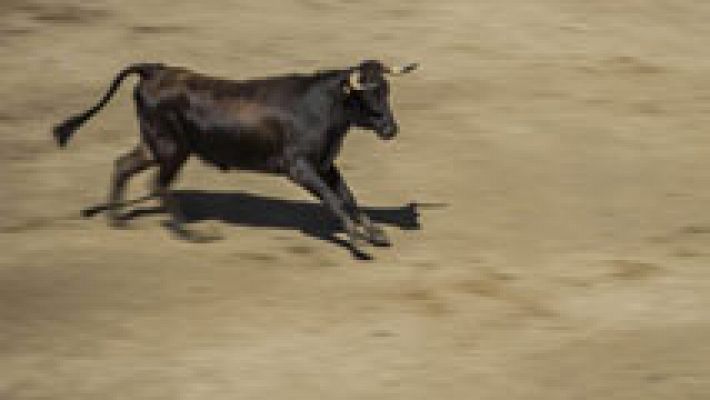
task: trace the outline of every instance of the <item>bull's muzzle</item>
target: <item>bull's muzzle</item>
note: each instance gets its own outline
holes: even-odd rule
[[[394,138],[397,134],[399,130],[398,124],[393,121],[389,121],[385,122],[376,124],[375,130],[379,138],[385,140],[390,140]]]

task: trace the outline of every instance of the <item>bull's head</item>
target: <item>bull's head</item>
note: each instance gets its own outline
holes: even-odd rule
[[[398,131],[398,126],[390,106],[389,97],[389,86],[386,76],[406,74],[416,69],[419,65],[414,63],[399,67],[388,67],[378,61],[368,61],[363,62],[358,66],[352,69],[348,79],[347,88],[350,94],[351,104],[355,125],[367,129],[374,130],[381,139],[389,140],[395,137]]]

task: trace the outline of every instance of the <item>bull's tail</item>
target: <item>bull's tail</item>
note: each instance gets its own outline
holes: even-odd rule
[[[95,106],[81,113],[74,115],[63,122],[55,126],[52,131],[57,143],[60,147],[64,147],[71,137],[73,133],[77,130],[89,119],[101,110],[111,99],[122,83],[129,75],[138,74],[143,78],[147,77],[153,71],[162,67],[162,64],[133,64],[124,69],[116,76],[107,92]]]

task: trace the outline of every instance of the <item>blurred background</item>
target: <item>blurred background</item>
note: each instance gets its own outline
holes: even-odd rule
[[[0,399],[434,399],[707,399],[710,394],[710,210],[710,46],[710,3],[701,0],[611,1],[555,0],[408,1],[398,0],[188,1],[132,0],[0,0]],[[362,203],[383,221],[395,247],[373,250],[374,262],[356,262],[347,250],[310,232],[314,219],[329,220],[309,196],[283,179],[240,172],[224,174],[191,160],[177,185],[197,228],[219,232],[225,239],[204,245],[177,242],[160,226],[165,217],[150,203],[135,206],[130,230],[110,230],[102,217],[80,218],[79,210],[104,201],[114,160],[138,141],[130,85],[61,152],[49,138],[51,125],[95,103],[119,69],[136,61],[163,62],[235,79],[349,66],[371,57],[388,63],[421,62],[421,71],[392,81],[393,108],[402,128],[397,141],[382,143],[370,132],[351,131],[339,163]],[[131,198],[146,194],[148,175],[132,180]]]

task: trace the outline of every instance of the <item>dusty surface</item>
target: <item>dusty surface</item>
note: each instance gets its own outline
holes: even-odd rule
[[[704,399],[710,398],[710,48],[710,3],[704,0],[612,1],[554,0],[441,1],[174,1],[100,0],[91,2],[1,0],[0,11],[0,399],[42,399]],[[152,203],[135,205],[130,231],[109,230],[101,216],[82,220],[78,211],[104,200],[113,159],[130,148],[137,136],[128,84],[105,112],[76,134],[67,151],[58,151],[49,139],[49,125],[95,102],[119,68],[138,60],[170,62],[233,78],[349,65],[365,58],[422,62],[420,73],[394,82],[394,103],[403,131],[397,143],[381,143],[371,134],[353,131],[340,162],[361,200],[385,224],[396,246],[372,251],[376,261],[356,262],[346,250],[313,234],[313,218],[327,219],[309,197],[283,180],[243,173],[222,174],[193,161],[177,183],[197,228],[218,231],[225,240],[204,245],[175,242],[164,229]],[[147,176],[133,181],[132,197],[145,193]]]

